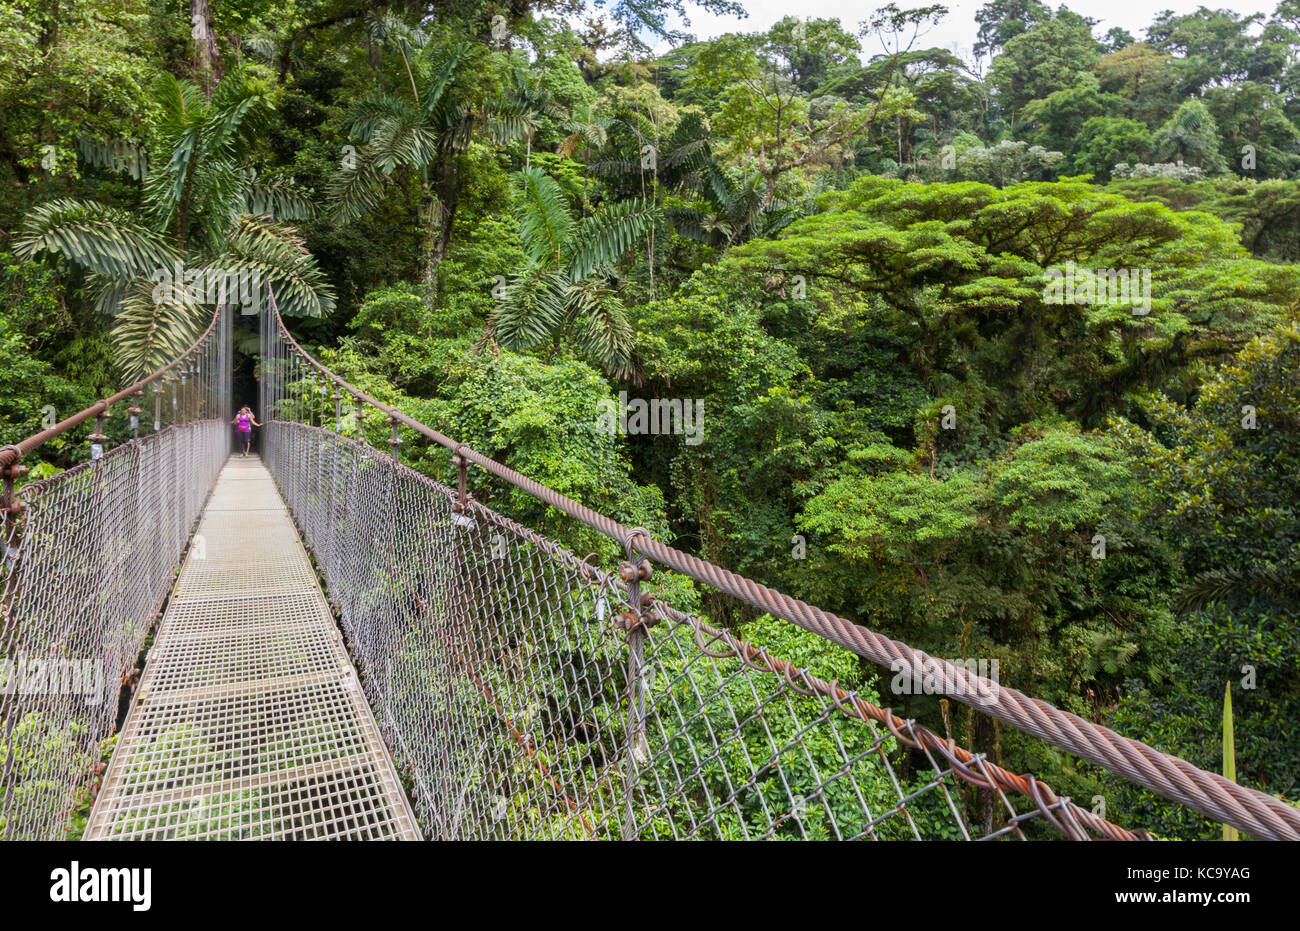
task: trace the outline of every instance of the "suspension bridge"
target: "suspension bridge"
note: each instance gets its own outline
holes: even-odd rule
[[[260,456],[231,455],[232,311],[218,306],[205,332],[182,356],[130,387],[17,444],[0,449],[5,550],[0,587],[0,838],[7,839],[494,839],[992,839],[997,838],[1146,839],[1143,828],[1062,796],[1030,774],[1018,774],[819,672],[815,658],[801,664],[662,595],[663,574],[675,574],[765,621],[891,670],[924,671],[950,699],[1258,839],[1300,839],[1300,810],[1243,786],[657,541],[530,479],[359,391],[316,361],[292,338],[271,298],[260,318],[259,413],[265,421]],[[604,542],[583,557],[469,494],[492,483],[519,490]],[[89,425],[90,461],[25,484],[23,459],[47,443],[65,442]],[[408,438],[447,451],[452,484],[402,464]],[[123,415],[132,438],[110,448],[105,423]],[[387,424],[385,442],[370,443],[367,416]]]

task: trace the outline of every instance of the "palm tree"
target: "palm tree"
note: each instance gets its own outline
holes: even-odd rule
[[[401,54],[410,95],[377,91],[358,102],[348,113],[349,133],[364,144],[353,165],[347,165],[331,180],[329,193],[339,222],[349,222],[377,209],[392,183],[411,172],[420,178],[422,195],[419,207],[425,230],[424,282],[429,283],[445,255],[450,239],[460,190],[456,157],[467,150],[476,130],[485,124],[500,142],[529,133],[529,115],[520,107],[503,106],[490,112],[475,106],[467,93],[457,86],[457,78],[474,54],[471,46],[464,43],[438,49],[423,32],[409,28],[390,16],[373,26],[372,35],[394,45]]]
[[[565,333],[573,332],[582,350],[610,373],[625,378],[631,373],[632,329],[620,300],[609,285],[610,269],[620,256],[627,252],[653,220],[654,207],[639,199],[626,200],[607,207],[598,213],[576,220],[557,183],[537,167],[519,173],[516,191],[517,215],[528,266],[506,283],[503,295],[488,321],[488,333],[509,349],[528,350],[549,340],[557,344]]]
[[[801,204],[781,199],[767,200],[765,179],[757,170],[738,176],[728,173],[711,158],[701,174],[702,183],[696,197],[685,206],[671,209],[666,213],[679,234],[722,250],[760,236],[771,236],[803,214]]]
[[[702,114],[696,110],[687,111],[669,133],[661,136],[659,123],[653,117],[632,109],[623,109],[610,120],[606,132],[606,151],[603,158],[589,164],[589,171],[601,178],[620,196],[629,196],[639,189],[640,197],[660,206],[662,189],[697,188],[700,183],[700,173],[711,160],[710,133]],[[655,248],[655,231],[653,225],[646,228],[645,238],[650,290],[654,294]]]
[[[152,90],[162,116],[149,153],[150,171],[142,186],[143,208],[138,214],[96,201],[60,198],[38,206],[28,213],[16,244],[17,255],[26,259],[42,253],[61,254],[89,273],[98,311],[116,316],[113,337],[122,373],[129,381],[169,360],[192,342],[208,315],[204,307],[221,296],[179,285],[197,281],[230,281],[240,276],[273,287],[284,313],[319,316],[333,308],[333,292],[299,236],[281,221],[308,218],[313,210],[306,196],[290,179],[260,179],[249,158],[261,119],[270,111],[269,98],[236,68],[226,73],[209,101],[197,85],[163,73]],[[184,275],[184,283],[173,280],[176,271]]]
[[[603,148],[607,143],[609,130],[614,118],[597,113],[592,104],[583,102],[576,105],[571,113],[563,122],[568,134],[557,147],[557,154],[563,158],[577,159],[580,153],[584,160],[589,162],[593,153]],[[583,172],[582,210],[585,217],[588,200],[588,190],[589,172]]]
[[[657,204],[660,187],[688,196],[688,205],[669,209],[666,214],[681,235],[722,249],[759,236],[773,234],[801,215],[801,205],[782,199],[767,199],[766,181],[758,171],[741,175],[725,170],[712,153],[710,131],[699,111],[687,110],[672,131],[656,142],[656,168],[651,179]],[[591,172],[605,179],[617,191],[634,192],[638,182],[644,191],[644,161],[629,148],[633,141],[639,146],[655,128],[651,122],[636,112],[627,112],[609,122],[627,130],[609,143],[603,157],[590,165]],[[576,135],[571,137],[575,149],[583,137]]]
[[[525,171],[531,167],[531,145],[541,118],[546,117],[567,126],[571,121],[568,114],[555,99],[554,95],[538,81],[531,79],[526,69],[515,62],[511,75],[511,85],[506,91],[490,123],[494,136],[499,139],[517,138],[521,135],[526,140]]]

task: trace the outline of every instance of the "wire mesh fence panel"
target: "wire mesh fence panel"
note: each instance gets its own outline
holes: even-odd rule
[[[133,669],[201,507],[203,499],[228,451],[229,437],[222,421],[206,420],[173,427],[109,451],[102,457],[20,490],[25,519],[11,541],[13,552],[0,636],[4,680],[0,692],[0,839],[59,839],[67,827],[70,812],[103,755],[102,744],[116,729],[119,691]]]
[[[278,420],[267,426],[267,462],[318,562],[377,721],[404,777],[427,836],[440,838],[817,839],[951,839],[1024,835],[1021,825],[1069,805],[1051,796],[1040,804],[1021,798],[1020,809],[994,781],[981,777],[986,760],[970,756],[965,763],[861,712],[875,696],[846,693],[810,672],[671,606],[641,598],[614,566],[597,565],[472,500],[459,511],[456,491],[396,462],[389,454],[326,429]],[[856,657],[782,621],[761,617],[751,635],[770,634],[835,673],[856,670]]]
[[[61,839],[73,826],[73,812],[90,804],[90,790],[118,723],[120,690],[129,682],[205,499],[228,452],[230,317],[219,307],[207,331],[185,355],[130,388],[17,445],[0,448],[4,488],[0,495],[5,557],[0,574],[0,839]],[[89,437],[91,460],[16,489],[20,458],[83,422],[99,424]],[[109,449],[103,430],[114,403],[128,402],[128,429],[137,436],[151,399],[155,408],[155,432]]]

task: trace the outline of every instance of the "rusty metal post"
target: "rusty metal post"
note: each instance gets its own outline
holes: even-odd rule
[[[104,425],[107,414],[107,406],[105,409],[96,417],[96,427],[94,432],[88,435],[87,439],[90,445],[90,456],[92,460],[100,460],[104,454],[107,437],[104,433]]]
[[[396,419],[390,416],[387,420],[391,427],[391,436],[387,441],[390,446],[394,468],[399,463],[399,448],[403,441],[399,438],[398,423]]]
[[[15,480],[29,470],[16,459],[0,471],[0,511],[3,515],[3,570],[0,575],[4,582],[0,586],[0,633],[7,626],[11,589],[17,576],[17,563],[20,557],[20,551],[17,545],[18,522],[25,508],[24,504],[15,498]],[[10,445],[2,448],[13,450],[21,458],[22,452],[18,446]]]
[[[129,422],[133,440],[138,440],[139,436],[139,417],[142,411],[139,405],[140,400],[143,396],[143,390],[139,390],[134,393],[132,406],[128,408]]]
[[[620,565],[619,574],[626,586],[628,609],[618,616],[618,624],[626,631],[628,649],[626,673],[628,710],[624,750],[625,754],[625,768],[624,783],[625,809],[622,835],[624,840],[634,840],[636,835],[635,797],[639,776],[639,766],[649,762],[649,749],[645,733],[647,686],[647,670],[644,655],[644,644],[647,627],[655,622],[647,610],[651,599],[641,592],[641,583],[651,578],[653,568],[647,559],[637,557],[631,546],[636,536],[650,536],[643,528],[634,528],[625,540],[626,561]]]
[[[467,469],[468,461],[462,454],[462,445],[457,445],[456,450],[451,460],[458,468],[458,499],[453,508],[456,512],[463,514],[466,508],[468,499],[467,490]]]
[[[355,401],[355,413],[357,428],[357,437],[362,443],[366,443],[364,427],[364,420],[365,416],[364,403],[359,397]]]

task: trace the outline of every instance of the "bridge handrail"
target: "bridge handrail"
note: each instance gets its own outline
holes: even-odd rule
[[[185,351],[163,366],[131,385],[105,398],[48,428],[17,443],[0,447],[0,475],[8,476],[9,469],[25,456],[55,438],[90,419],[104,416],[113,405],[138,393],[196,355],[213,331],[221,315],[224,303],[218,303],[205,330]]]
[[[367,404],[452,452],[460,471],[460,505],[465,506],[465,468],[468,461],[621,544],[630,558],[634,552],[803,628],[887,669],[932,676],[942,681],[939,692],[1224,824],[1231,824],[1261,839],[1300,840],[1300,811],[1281,800],[1239,784],[1069,712],[972,673],[944,659],[934,657],[853,622],[653,539],[644,528],[630,528],[521,474],[364,393],[330,371],[302,348],[285,326],[272,293],[270,301],[276,327],[293,352],[359,403]],[[1018,777],[1032,788],[1036,784],[1031,776]],[[994,694],[997,700],[988,704],[979,698]],[[1020,785],[1003,787],[1024,791]]]

